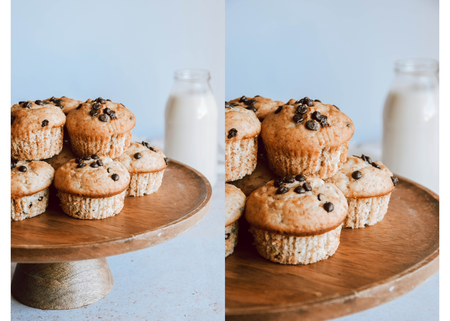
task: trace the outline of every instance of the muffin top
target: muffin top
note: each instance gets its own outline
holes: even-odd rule
[[[290,177],[274,181],[270,181],[252,193],[247,200],[245,217],[250,224],[254,227],[271,232],[293,236],[311,236],[325,233],[338,227],[343,222],[347,215],[348,207],[346,199],[343,194],[335,185],[325,182],[318,178],[306,178],[301,175],[294,177]]]
[[[244,211],[246,198],[245,194],[238,188],[232,185],[226,183],[225,186],[225,226],[228,226],[232,224],[240,218]]]
[[[119,157],[115,159],[123,164],[130,173],[146,173],[155,172],[163,170],[168,166],[169,160],[158,148],[150,146],[147,142],[137,143],[139,142],[132,142],[124,153]]]
[[[334,176],[325,181],[335,184],[343,193],[348,198],[366,198],[382,196],[391,193],[398,181],[398,178],[394,177],[391,171],[379,161],[372,161],[370,157],[363,155],[361,157],[353,156],[347,156],[347,160],[344,164]]]
[[[334,105],[324,104],[317,100],[314,101],[306,97],[297,101],[293,99],[267,116],[262,123],[262,131],[261,135],[265,145],[281,148],[287,152],[299,149],[312,152],[320,150],[326,147],[337,147],[350,140],[354,133],[354,125],[351,119],[343,113]]]
[[[225,130],[226,142],[231,141],[235,141],[248,138],[252,138],[260,134],[261,128],[261,124],[253,111],[238,106],[236,107],[225,107]]]
[[[44,100],[44,102],[53,103],[57,106],[61,108],[65,115],[66,115],[72,110],[79,106],[79,105],[83,103],[83,101],[77,100],[63,96],[59,98],[53,97]]]
[[[274,179],[278,177],[277,175],[270,171],[267,161],[262,159],[263,158],[258,158],[257,164],[255,170],[249,175],[244,176],[243,178],[229,183],[237,187],[247,196],[248,196],[254,191],[260,187],[264,185],[269,181]]]
[[[94,100],[89,99],[80,106],[77,107],[67,115],[67,128],[70,133],[79,134],[90,134],[98,136],[109,136],[114,133],[121,134],[129,131],[135,126],[136,122],[134,114],[123,105],[119,103],[111,102],[100,97]]]
[[[59,154],[45,160],[44,161],[51,165],[54,169],[56,171],[57,169],[71,160],[77,157],[72,151],[70,147],[70,144],[64,143],[63,148]]]
[[[93,155],[92,156],[78,157],[59,167],[55,174],[55,179],[54,184],[58,191],[84,197],[95,198],[102,198],[114,196],[124,191],[128,187],[130,180],[130,175],[125,167],[119,161],[114,161],[109,157]]]
[[[244,96],[229,101],[228,104],[232,107],[240,106],[241,107],[254,111],[259,120],[263,121],[266,116],[277,108],[281,105],[284,105],[284,103],[280,101],[275,101],[269,98],[262,97],[258,95],[252,98]]]
[[[54,103],[44,102],[40,100],[34,101],[22,101],[16,104],[11,107],[11,135],[16,136],[25,136],[30,132],[34,132],[43,129],[49,129],[63,126],[66,122],[66,117],[59,106],[58,108]]]
[[[19,198],[31,195],[41,191],[50,186],[54,178],[55,170],[48,163],[41,161],[19,161],[11,160],[11,198]]]

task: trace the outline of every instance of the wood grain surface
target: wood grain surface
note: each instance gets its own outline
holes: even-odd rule
[[[335,255],[326,260],[306,266],[292,266],[273,263],[260,256],[252,245],[252,239],[248,232],[248,223],[242,220],[238,244],[233,254],[226,258],[226,320],[327,320],[343,316],[376,306],[393,299],[415,288],[438,271],[439,239],[439,199],[436,194],[413,182],[400,177],[400,182],[392,194],[388,211],[383,221],[373,226],[362,229],[343,229],[341,237],[341,243]]]
[[[82,307],[93,303],[103,298],[109,293],[113,286],[113,278],[106,258],[63,263],[31,264],[21,263],[17,264],[12,281],[12,294],[18,301],[26,305],[36,308],[48,310],[64,310]]]
[[[178,236],[197,224],[206,214],[210,207],[212,190],[210,184],[204,176],[190,167],[172,160],[165,172],[161,188],[155,193],[141,197],[127,197],[122,211],[116,216],[102,220],[81,220],[70,217],[63,212],[59,206],[59,201],[55,194],[50,195],[50,204],[45,214],[18,222],[11,222],[11,261],[22,263],[41,263],[62,262],[100,258],[124,253],[137,250],[156,245]]]

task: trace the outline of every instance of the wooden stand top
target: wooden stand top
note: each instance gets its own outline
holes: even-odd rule
[[[82,220],[73,218],[65,214],[59,206],[59,200],[55,194],[50,194],[50,203],[46,212],[36,217],[17,222],[11,222],[11,261],[22,263],[44,263],[73,261],[100,258],[134,251],[159,244],[178,236],[200,222],[210,208],[212,189],[210,184],[204,176],[195,170],[172,159],[164,174],[162,185],[157,192],[143,197],[126,197],[124,209],[117,215],[103,220]]]
[[[438,271],[439,239],[439,198],[435,193],[409,180],[399,177],[400,181],[391,196],[389,207],[384,220],[373,226],[355,230],[343,229],[341,236],[341,242],[337,251],[332,257],[320,262],[304,266],[280,265],[269,261],[260,256],[252,245],[252,239],[245,221],[240,221],[241,226],[239,238],[235,253],[226,258],[226,320],[327,320],[347,315],[385,303],[413,289]]]

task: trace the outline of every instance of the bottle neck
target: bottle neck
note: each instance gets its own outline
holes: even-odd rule
[[[174,72],[174,84],[172,88],[172,94],[204,95],[212,92],[209,84],[210,74],[208,70],[202,69],[181,69]]]

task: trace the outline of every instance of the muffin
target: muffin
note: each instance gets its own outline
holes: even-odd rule
[[[161,151],[155,147],[150,146],[147,142],[137,143],[139,142],[132,142],[125,152],[118,158],[116,160],[123,164],[130,174],[130,184],[127,191],[127,196],[142,196],[150,194],[157,191],[161,185],[163,177],[164,171],[168,165],[169,161]]]
[[[392,172],[379,161],[372,161],[370,157],[363,155],[361,157],[353,156],[348,156],[347,160],[341,169],[332,177],[326,180],[327,182],[335,184],[343,193],[347,199],[348,205],[348,214],[343,226],[347,228],[361,228],[375,224],[383,219],[387,211],[390,198],[395,186],[398,182],[398,178],[393,176]]]
[[[229,184],[225,184],[225,257],[226,257],[233,253],[234,249],[237,244],[238,238],[239,223],[238,220],[242,215],[244,211],[246,198],[245,194],[238,188],[234,186]]]
[[[64,114],[66,115],[71,111],[83,103],[83,101],[77,100],[63,96],[59,98],[53,97],[44,100],[44,102],[54,103],[56,106],[60,107]]]
[[[261,126],[260,122],[253,111],[240,107],[227,107],[225,110],[225,133],[226,137],[225,156],[225,178],[226,182],[237,180],[247,175],[252,173],[256,166],[257,162],[258,136],[261,130]]]
[[[62,209],[68,215],[80,219],[102,219],[116,215],[122,210],[127,189],[130,182],[130,176],[127,170],[120,162],[114,161],[109,157],[93,155],[92,156],[78,157],[59,167],[55,174],[54,185],[58,191],[58,195]]]
[[[243,178],[229,183],[235,186],[241,190],[247,197],[254,191],[260,187],[264,185],[269,181],[279,177],[273,173],[269,168],[267,160],[260,158],[258,158],[257,164],[255,170],[251,174],[244,177]]]
[[[18,160],[40,160],[52,157],[60,152],[63,146],[63,129],[66,122],[66,118],[62,110],[53,103],[44,102],[40,100],[34,101],[22,101],[16,104],[11,107],[11,157]]]
[[[268,115],[263,121],[261,134],[267,154],[271,170],[281,177],[303,173],[305,175],[325,179],[334,175],[341,166],[345,162],[348,148],[348,143],[354,132],[354,126],[352,120],[333,105],[323,104],[319,100],[314,101],[306,97],[297,101],[292,99],[285,105],[280,107],[274,112]]]
[[[129,147],[132,130],[136,123],[135,115],[121,104],[100,98],[94,100],[88,99],[87,101],[70,112],[67,117],[67,127],[73,152],[79,156],[90,155],[96,154],[100,156],[106,156],[112,158],[118,157]]]
[[[277,109],[279,105],[284,105],[284,103],[280,101],[275,101],[269,98],[262,97],[258,95],[252,98],[244,96],[232,100],[227,103],[232,107],[236,107],[238,106],[254,111],[259,120],[263,121],[266,116]]]
[[[42,161],[33,161],[29,162],[25,161],[18,161],[12,160],[11,165],[11,221],[19,221],[39,215],[45,212],[48,205],[49,195],[49,187],[53,180],[55,171],[50,165]]]
[[[348,208],[346,200],[343,194],[335,185],[327,183],[318,178],[306,178],[301,174],[294,177],[288,177],[269,182],[251,194],[247,200],[245,216],[250,225],[250,231],[254,238],[254,243],[260,255],[267,259],[280,264],[307,264],[314,263],[327,258],[335,253],[339,245],[342,224],[347,215]]]
[[[60,167],[68,162],[72,159],[73,159],[77,157],[72,151],[69,144],[63,144],[63,147],[60,153],[48,159],[44,160],[45,162],[49,164],[53,167],[55,171]]]

